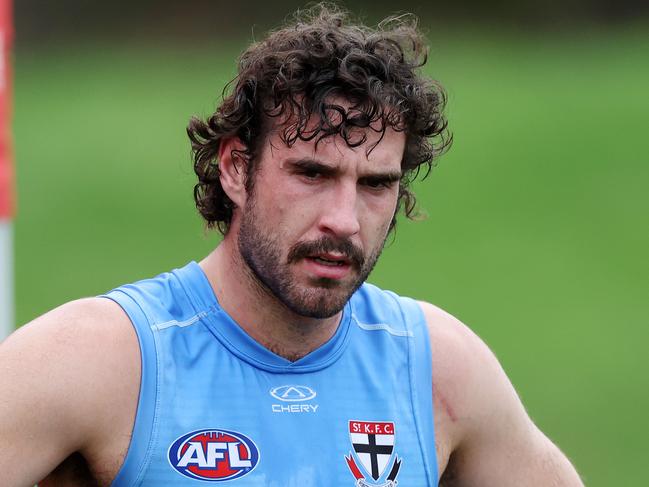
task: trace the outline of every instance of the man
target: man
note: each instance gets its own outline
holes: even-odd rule
[[[22,328],[1,345],[0,472],[2,486],[96,485],[135,486],[200,485],[200,481],[226,481],[245,486],[349,485],[364,486],[582,486],[568,459],[532,424],[502,369],[484,343],[454,318],[434,307],[364,284],[402,207],[411,215],[415,203],[407,182],[422,164],[429,164],[448,146],[441,88],[416,74],[426,55],[422,40],[412,24],[398,18],[376,30],[349,23],[346,14],[320,5],[243,53],[234,90],[207,121],[191,120],[189,130],[199,182],[194,191],[197,207],[209,225],[220,228],[225,238],[205,260],[95,298],[68,303]]]

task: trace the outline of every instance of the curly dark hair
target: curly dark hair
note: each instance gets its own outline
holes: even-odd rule
[[[266,39],[251,45],[240,57],[237,76],[224,88],[222,103],[205,122],[193,116],[187,128],[192,147],[194,167],[199,182],[194,188],[194,197],[197,208],[210,227],[216,226],[223,234],[227,233],[235,206],[220,185],[218,158],[220,144],[227,139],[237,137],[245,148],[232,153],[233,157],[243,160],[246,165],[246,190],[252,190],[257,157],[272,118],[282,127],[280,138],[289,147],[298,140],[308,141],[339,134],[351,148],[363,144],[367,138],[357,128],[369,128],[380,133],[380,141],[387,127],[406,133],[406,144],[401,164],[402,170],[397,208],[390,229],[394,227],[398,211],[403,207],[411,219],[415,213],[415,197],[408,187],[425,164],[427,175],[439,156],[449,147],[452,140],[444,113],[446,94],[440,84],[417,74],[427,59],[427,47],[417,28],[417,19],[410,15],[390,17],[373,28],[351,21],[349,13],[334,5],[319,4],[307,10],[298,11],[290,24],[271,33]],[[341,99],[347,102],[347,109],[334,102]],[[313,117],[320,118],[314,128]],[[227,90],[233,86],[232,92],[226,96]]]

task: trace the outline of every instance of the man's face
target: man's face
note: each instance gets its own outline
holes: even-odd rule
[[[322,139],[318,144],[299,140],[289,148],[272,132],[260,154],[252,188],[242,209],[238,243],[242,257],[256,279],[290,310],[301,316],[324,318],[332,316],[340,311],[353,293],[366,279],[380,255],[396,208],[401,165],[406,135],[388,128],[382,141],[367,153],[380,137],[375,131],[367,130],[367,143],[352,149],[338,135]]]

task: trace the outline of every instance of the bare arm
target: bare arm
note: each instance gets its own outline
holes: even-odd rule
[[[103,299],[88,299],[67,304],[50,312],[18,330],[0,345],[0,468],[2,485],[10,487],[32,486],[42,479],[73,452],[89,452],[101,454],[99,449],[106,432],[122,429],[124,420],[119,413],[132,406],[126,396],[137,395],[138,375],[132,380],[117,381],[116,377],[132,377],[139,368],[137,341],[128,321],[115,304]]]
[[[531,421],[512,385],[495,357],[483,341],[456,319],[427,303],[421,303],[429,324],[433,349],[433,360],[436,413],[440,413],[439,425],[450,440],[448,465],[441,480],[444,486],[465,487],[584,487],[574,468],[565,456]]]

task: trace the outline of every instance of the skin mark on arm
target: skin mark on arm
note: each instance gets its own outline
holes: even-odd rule
[[[454,424],[458,418],[454,410],[446,398],[437,385],[433,384],[433,396],[434,402],[439,403],[442,407],[446,414],[451,420]]]

